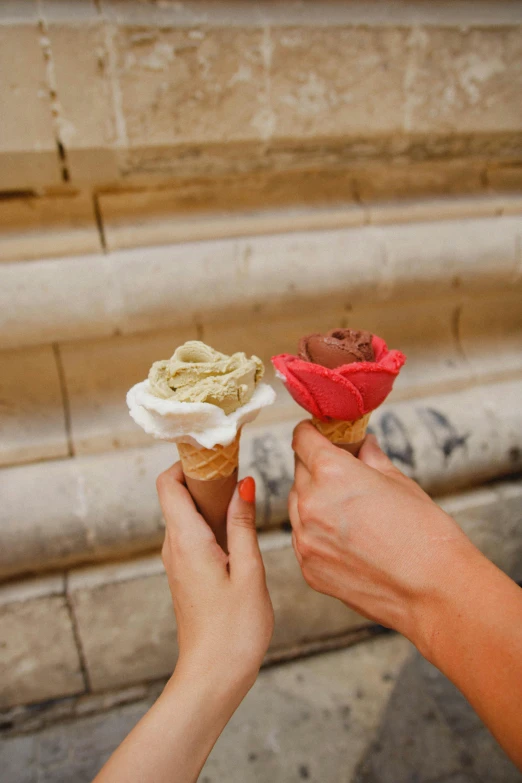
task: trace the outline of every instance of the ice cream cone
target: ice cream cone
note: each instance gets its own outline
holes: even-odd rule
[[[317,429],[332,443],[357,456],[364,440],[371,413],[369,413],[354,421],[347,421],[333,420],[324,422],[314,416],[311,421]]]
[[[218,542],[225,551],[227,550],[226,520],[228,507],[237,483],[240,432],[239,430],[234,440],[227,446],[216,445],[213,449],[199,448],[187,443],[178,443],[178,450],[186,481],[187,487],[199,511],[212,529]]]

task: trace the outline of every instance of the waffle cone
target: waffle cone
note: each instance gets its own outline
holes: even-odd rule
[[[345,421],[335,420],[324,422],[314,416],[312,422],[316,428],[322,434],[332,443],[348,451],[357,456],[365,437],[367,428],[371,414],[367,413],[362,417],[354,421]]]
[[[237,469],[238,464],[240,432],[229,446],[217,445],[214,449],[197,448],[190,444],[184,443],[178,443],[178,450],[185,475],[201,481],[208,481],[229,476]]]
[[[217,446],[212,449],[196,448],[190,444],[182,443],[177,444],[187,487],[199,511],[214,532],[217,541],[223,549],[227,551],[226,521],[228,507],[237,483],[240,431],[234,441],[227,446]]]

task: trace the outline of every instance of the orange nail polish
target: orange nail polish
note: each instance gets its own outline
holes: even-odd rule
[[[239,494],[241,498],[245,501],[250,503],[254,503],[255,499],[256,487],[254,478],[249,476],[244,479],[239,483],[238,488]]]

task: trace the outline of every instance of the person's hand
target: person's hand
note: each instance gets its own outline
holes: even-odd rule
[[[415,482],[403,475],[380,449],[374,436],[368,435],[357,459],[329,442],[308,422],[302,422],[294,432],[293,446],[296,457],[295,481],[289,497],[289,512],[293,530],[294,549],[306,581],[316,590],[338,598],[368,618],[400,631],[419,647],[426,647],[432,634],[437,632],[431,621],[438,613],[430,611],[443,596],[451,569],[462,569],[463,563],[481,555],[453,520],[434,503]]]
[[[183,481],[183,473],[179,462],[157,479],[157,489],[166,524],[166,532],[162,555],[172,595],[178,628],[179,658],[176,671],[189,671],[195,676],[210,672],[222,682],[245,692],[253,684],[270,641],[273,629],[273,611],[266,585],[265,573],[255,528],[255,485],[252,477],[244,480],[236,491],[229,507],[227,523],[229,555],[225,554],[217,543],[213,533],[197,510]]]

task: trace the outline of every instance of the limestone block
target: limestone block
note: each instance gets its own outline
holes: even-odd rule
[[[68,582],[68,593],[71,601],[84,654],[90,686],[94,691],[123,686],[132,683],[168,675],[173,671],[177,655],[175,623],[171,598],[161,559],[154,556],[124,564],[79,570],[70,574]]]
[[[284,138],[347,137],[370,138],[382,134],[384,126],[389,134],[402,130],[403,120],[404,86],[407,60],[404,54],[408,32],[398,27],[318,26],[275,29],[271,33],[270,81],[271,89],[271,107],[274,119],[274,135]],[[366,149],[371,146],[371,141],[366,141]]]
[[[517,237],[522,227],[522,218],[518,216],[502,216],[489,218],[402,225],[391,225],[381,229],[386,250],[390,287],[395,291],[410,292],[418,296],[419,290],[429,290],[431,296],[439,292],[455,289],[470,291],[515,282],[518,274]],[[431,241],[427,241],[427,234],[433,232]]]
[[[0,587],[0,668],[2,672],[2,686],[0,690],[0,707],[4,707],[74,694],[83,691],[85,687],[74,637],[72,624],[64,593],[64,576],[52,576],[45,578],[10,584]]]
[[[119,251],[112,254],[113,267],[120,283],[125,317],[122,327],[123,332],[151,329],[160,324],[164,327],[222,318],[223,311],[243,313],[275,313],[284,307],[286,312],[302,312],[303,302],[316,302],[319,292],[328,297],[333,306],[343,300],[349,285],[351,294],[357,295],[371,285],[378,289],[384,266],[381,242],[374,227],[326,232],[304,232],[247,239],[213,241],[162,248],[145,248],[140,251]],[[187,262],[189,247],[192,258],[187,275]],[[172,306],[172,290],[176,290],[176,307]]]
[[[61,140],[66,149],[69,175],[73,183],[89,180],[104,183],[118,178],[119,174],[113,147],[126,142],[124,123],[118,116],[118,109],[113,90],[111,67],[111,55],[108,49],[110,38],[99,15],[81,24],[73,24],[54,15],[48,22],[46,33],[49,39],[56,80],[58,122]],[[74,79],[70,78],[71,67],[74,67]]]
[[[451,491],[469,484],[477,484],[492,477],[492,469],[497,476],[514,472],[520,463],[520,446],[516,423],[520,418],[520,380],[474,387],[448,394],[402,402],[380,408],[372,414],[371,425],[379,438],[382,446],[402,470],[419,482],[425,489],[436,494],[442,491]]]
[[[224,142],[228,143],[260,138],[267,108],[264,39],[261,29],[235,28],[170,29],[127,25],[119,27],[114,39],[118,81],[129,146],[145,147],[189,143]]]
[[[45,260],[34,262],[20,262],[0,264],[0,348],[7,348],[52,342],[58,339],[78,339],[87,337],[112,335],[116,332],[119,312],[119,302],[118,291],[109,259],[103,256],[80,256],[72,258]]]
[[[2,499],[0,533],[2,544],[0,548],[0,575],[10,575],[23,571],[36,571],[62,564],[102,559],[112,556],[146,550],[159,546],[163,537],[163,524],[155,489],[155,480],[158,474],[174,462],[177,456],[175,449],[169,445],[64,461],[53,461],[21,467],[12,467],[0,471],[0,482]]]
[[[130,418],[125,398],[130,387],[147,376],[153,360],[170,357],[178,345],[189,339],[197,339],[197,331],[177,330],[122,338],[118,337],[100,341],[85,341],[64,344],[60,347],[70,409],[72,438],[75,453],[79,454],[140,445],[150,445],[151,439]]]
[[[96,224],[92,200],[87,193],[64,197],[25,197],[0,201],[0,261],[9,261],[39,259],[44,257],[86,253],[95,253],[101,250],[99,235]]]
[[[55,357],[52,348],[48,346],[20,351],[8,351],[0,353],[0,465],[10,464],[48,458],[65,457],[68,453],[67,437],[62,396]]]
[[[312,590],[304,580],[291,545],[291,535],[287,533],[276,533],[263,535],[263,555],[267,576],[267,581],[274,608],[276,623],[270,649],[276,650],[297,645],[307,641],[339,635],[351,629],[369,624],[367,620],[338,601]]]
[[[0,265],[0,330],[2,347],[109,335],[119,332],[130,334],[145,331],[211,323],[222,319],[225,311],[229,320],[244,317],[302,313],[305,308],[316,308],[319,299],[333,308],[357,300],[376,303],[394,297],[399,300],[453,292],[458,287],[461,294],[488,288],[504,288],[520,282],[517,245],[522,227],[522,217],[517,215],[490,218],[425,222],[409,225],[370,226],[188,243],[161,247],[117,251],[103,257],[89,256],[43,261],[28,266],[22,263]]]
[[[175,621],[166,577],[159,556],[152,556],[123,564],[81,569],[71,573],[68,582],[68,592],[73,607],[91,686],[94,691],[168,675],[173,671],[176,657]],[[365,620],[339,602],[311,590],[301,576],[291,545],[290,534],[266,534],[261,539],[269,589],[274,603],[276,626],[271,649],[279,649],[310,640],[335,635],[366,624]]]
[[[468,133],[480,128],[482,133],[519,130],[522,119],[522,108],[518,99],[522,85],[522,72],[521,59],[522,42],[518,28],[482,28],[464,29],[433,28],[413,29],[409,32],[403,56],[407,63],[406,73],[407,95],[405,103],[404,130],[418,133],[455,132]]]
[[[459,338],[463,353],[475,376],[488,377],[492,380],[512,375],[522,368],[522,297],[520,292],[516,290],[497,297],[479,298],[464,302],[459,320]]]
[[[522,484],[514,482],[505,484],[501,483],[461,494],[439,499],[439,504],[454,518],[477,547],[491,560],[515,580],[522,580],[522,540],[519,533],[522,522]]]
[[[42,174],[46,179],[44,184],[59,184],[60,178],[48,86],[46,80],[45,63],[39,43],[40,34],[36,21],[32,23],[28,20],[14,25],[7,24],[0,26],[0,71],[11,74],[9,80],[4,82],[1,97],[0,158],[2,162],[2,188],[9,189],[40,186]],[[36,165],[34,176],[26,180],[21,175],[30,175],[29,168],[32,161],[36,162],[41,155],[46,161]],[[4,175],[4,162],[12,156],[21,155],[20,161],[13,159]],[[23,170],[17,179],[15,165],[21,162]],[[18,57],[23,50],[24,58]],[[14,70],[13,63],[18,63]]]

